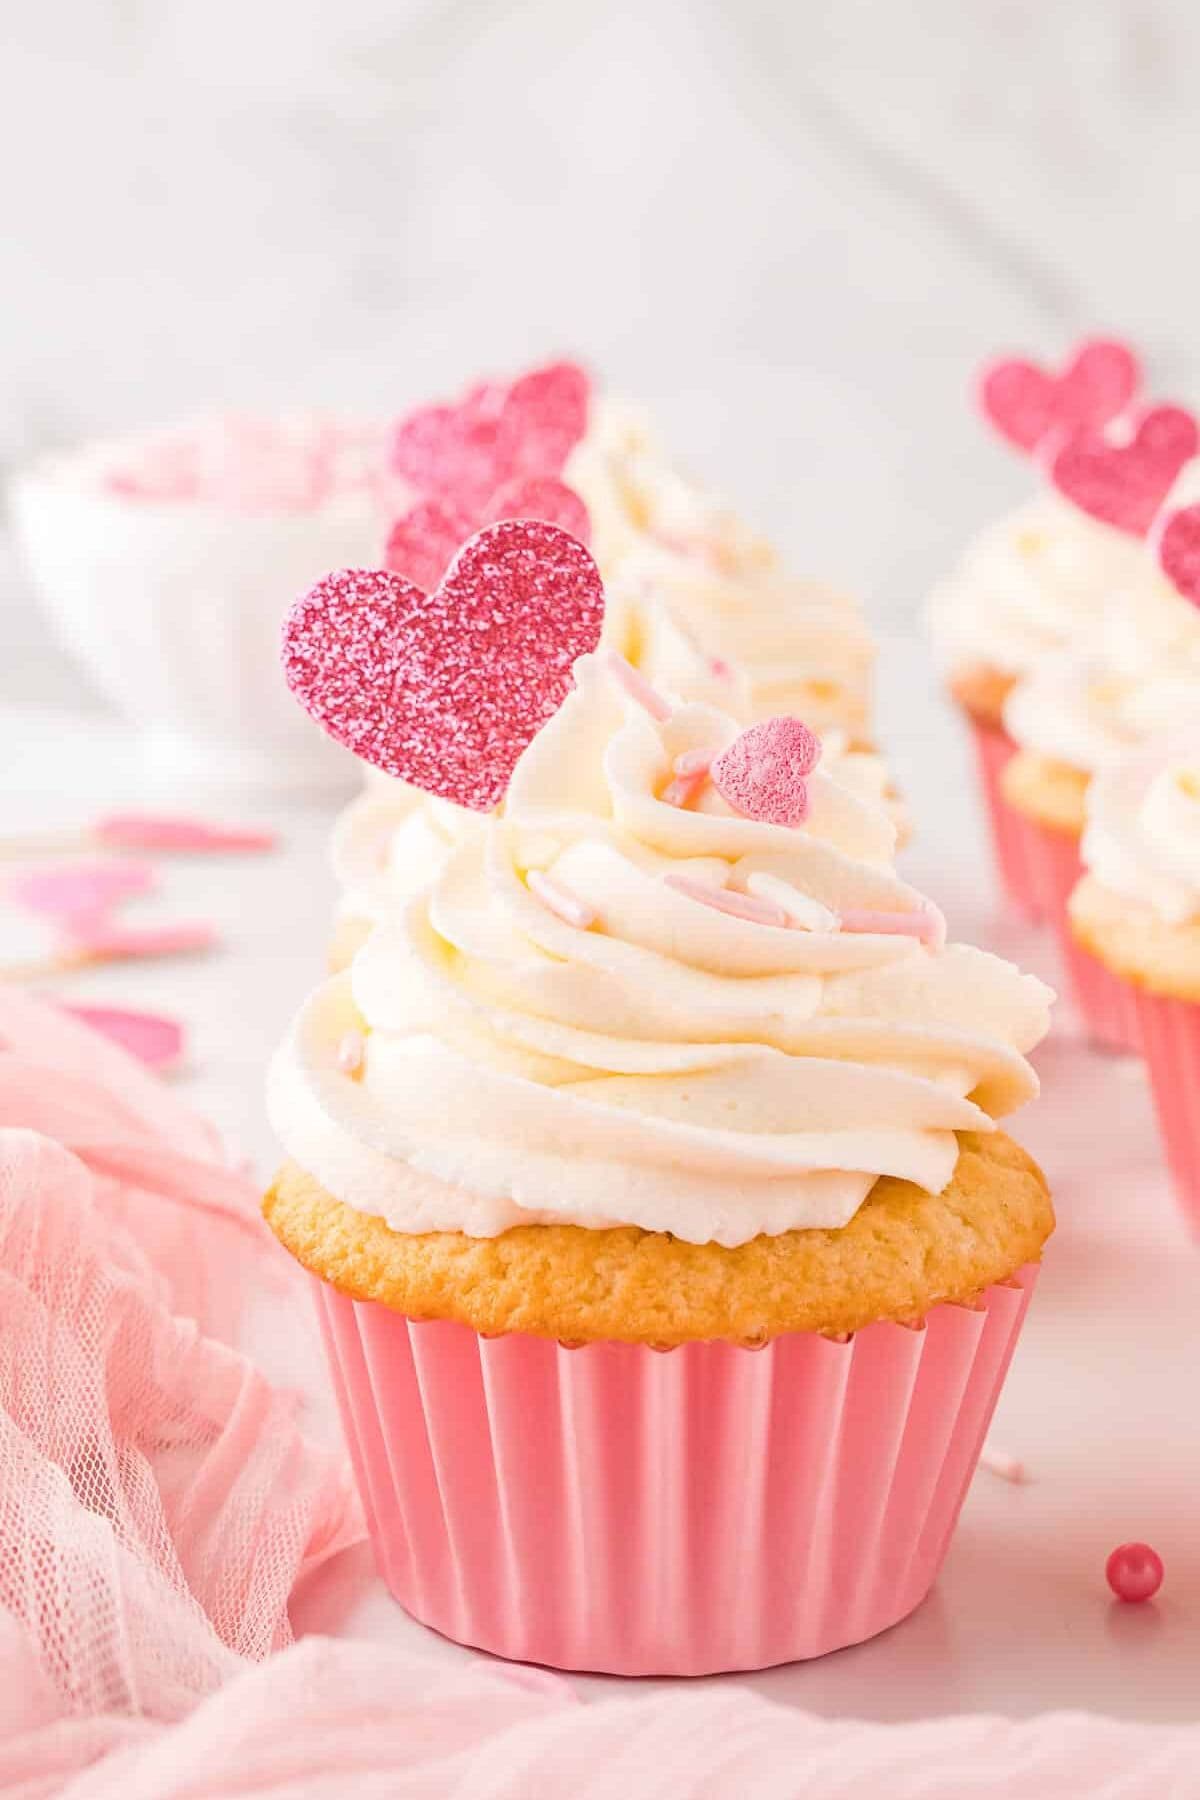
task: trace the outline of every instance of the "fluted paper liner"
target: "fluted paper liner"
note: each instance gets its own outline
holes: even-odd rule
[[[995,861],[1003,890],[1015,910],[1032,923],[1041,915],[1035,893],[1034,876],[1027,859],[1021,820],[1005,800],[1001,791],[1001,774],[1016,749],[1015,742],[1000,728],[968,718],[974,745],[981,789],[986,811]]]
[[[1130,983],[1126,984],[1137,1010],[1140,1043],[1150,1077],[1153,1097],[1176,1193],[1193,1231],[1200,1234],[1200,1003],[1153,995]]]
[[[682,1675],[761,1667],[818,1655],[867,1638],[902,1620],[924,1598],[939,1570],[1006,1371],[1036,1272],[1031,1265],[969,1307],[938,1305],[917,1330],[880,1322],[839,1343],[811,1333],[781,1336],[759,1350],[713,1341],[662,1351],[610,1342],[572,1348],[520,1333],[486,1339],[456,1322],[419,1322],[315,1283],[337,1396],[381,1571],[393,1594],[414,1617],[454,1640],[521,1661],[628,1675]]]

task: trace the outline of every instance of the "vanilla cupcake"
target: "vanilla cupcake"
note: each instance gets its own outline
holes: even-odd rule
[[[1080,844],[1086,817],[1086,795],[1094,775],[1116,766],[1140,748],[1200,718],[1200,610],[1163,568],[1162,536],[1170,521],[1190,511],[1187,500],[1200,486],[1200,462],[1185,469],[1145,544],[1140,542],[1136,579],[1110,596],[1087,646],[1046,657],[1011,693],[1004,711],[1005,727],[1017,748],[1003,771],[1001,786],[1040,913],[1053,925],[1076,976],[1080,971],[1067,921],[1067,903],[1081,873]],[[1135,1042],[1119,1026],[1129,1010],[1096,1005],[1102,998],[1086,980],[1077,996],[1093,1037],[1110,1048],[1135,1048]]]
[[[382,1570],[404,1607],[448,1636],[521,1660],[634,1674],[703,1673],[813,1656],[882,1631],[916,1607],[937,1574],[1011,1351],[1053,1212],[1040,1172],[994,1123],[1037,1091],[1026,1055],[1046,1031],[1048,990],[991,955],[945,943],[941,916],[893,872],[895,828],[885,809],[825,775],[813,736],[792,719],[747,729],[710,705],[672,704],[610,651],[577,662],[574,689],[517,760],[500,810],[454,848],[433,884],[379,925],[351,965],[309,999],[271,1069],[269,1110],[287,1155],[264,1208],[273,1231],[314,1277],[334,1378]],[[342,666],[333,642],[323,667],[303,649],[304,701]]]
[[[1134,577],[1138,554],[1137,540],[1084,511],[1056,491],[1046,490],[984,529],[970,543],[956,571],[936,588],[926,609],[936,659],[950,695],[970,728],[999,871],[1010,899],[1027,915],[1037,911],[1020,835],[1012,829],[1000,789],[1001,774],[1014,748],[1004,725],[1005,704],[1018,682],[1046,657],[1087,641],[1104,600]],[[977,388],[980,409],[999,435],[1022,454],[1043,456],[1046,445],[1081,427],[1100,427],[1130,404],[1141,376],[1135,356],[1123,345],[1093,340],[1078,347],[1061,375],[1054,376],[1022,361],[996,361],[984,370]]]
[[[1126,1029],[1145,1054],[1167,1152],[1179,1195],[1194,1228],[1200,1230],[1200,924],[1200,730],[1194,720],[1188,732],[1141,751],[1096,777],[1088,791],[1082,849],[1084,872],[1069,901],[1069,923],[1083,980],[1097,989],[1096,1006],[1122,1007],[1133,1019]]]

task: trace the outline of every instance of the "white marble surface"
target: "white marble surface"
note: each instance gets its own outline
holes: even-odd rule
[[[963,396],[972,365],[1001,342],[1050,352],[1099,323],[1142,341],[1161,385],[1196,395],[1200,248],[1197,166],[1200,11],[1188,0],[911,0],[910,4],[665,0],[640,9],[581,0],[341,0],[335,7],[274,0],[58,0],[10,11],[0,83],[0,155],[9,174],[0,257],[0,460],[11,466],[40,447],[217,404],[386,406],[562,348],[585,354],[616,385],[651,400],[680,448],[786,542],[801,566],[860,587],[878,623],[901,625],[971,525],[1021,488],[1021,472],[972,425]],[[84,693],[12,578],[0,588],[0,696],[71,700]]]
[[[943,1576],[925,1607],[885,1638],[819,1662],[740,1679],[778,1700],[824,1713],[892,1719],[983,1709],[1018,1715],[1064,1706],[1150,1719],[1194,1718],[1200,1681],[1200,1537],[1194,1527],[1200,1460],[1195,1394],[1200,1249],[1188,1239],[1169,1194],[1141,1069],[1083,1049],[1065,1008],[1038,1060],[1046,1091],[1015,1125],[1050,1174],[1061,1218],[994,1428],[993,1441],[1026,1462],[1034,1480],[1023,1488],[977,1476]],[[334,895],[323,862],[328,815],[296,807],[276,815],[285,843],[271,857],[165,863],[162,906],[215,918],[227,939],[222,951],[198,961],[98,970],[57,984],[72,996],[157,1007],[185,1018],[193,1044],[181,1086],[266,1173],[274,1155],[261,1104],[262,1067],[290,1012],[320,971]],[[881,727],[912,800],[920,834],[905,859],[911,878],[945,905],[954,932],[1052,973],[1050,947],[1000,914],[969,788],[965,752],[918,645],[894,638],[883,646]],[[118,734],[55,715],[0,710],[0,753],[23,798],[4,801],[0,829],[86,816],[92,803],[139,798],[137,751]],[[434,1657],[466,1655],[411,1623],[386,1596],[364,1551],[351,1553],[315,1581],[296,1606],[298,1625],[419,1643]],[[1145,1608],[1122,1608],[1109,1599],[1102,1570],[1109,1549],[1132,1537],[1154,1542],[1168,1565],[1160,1600]],[[307,1312],[259,1319],[259,1341],[273,1369],[325,1389]],[[598,1679],[581,1684],[588,1698],[602,1700],[622,1684]]]

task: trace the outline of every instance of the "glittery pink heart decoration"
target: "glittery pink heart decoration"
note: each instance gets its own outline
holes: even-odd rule
[[[430,595],[392,571],[341,571],[324,579],[294,605],[285,621],[282,652],[286,680],[299,701],[329,734],[364,760],[430,793],[487,812],[501,799],[518,757],[570,691],[573,661],[598,646],[603,618],[603,588],[594,561],[579,541],[556,527],[535,521],[506,521],[487,527],[462,548],[441,584]]]
[[[500,489],[491,499],[486,510],[485,522],[497,522],[503,519],[534,519],[557,526],[585,545],[590,544],[591,524],[587,506],[575,491],[557,477],[541,475],[519,478]]]
[[[459,403],[421,408],[400,422],[391,441],[391,469],[423,495],[445,499],[472,518],[481,517],[490,497],[508,483],[526,475],[557,475],[587,426],[590,385],[587,375],[577,364],[562,362],[531,372],[507,387],[480,383]]]
[[[820,739],[796,717],[780,716],[762,722],[743,731],[711,764],[710,777],[717,790],[733,809],[747,818],[784,826],[798,826],[808,814],[808,796],[805,778],[815,768],[821,753]]]
[[[1165,520],[1158,540],[1158,559],[1164,572],[1181,596],[1200,606],[1200,504],[1194,504],[1173,512]]]
[[[419,503],[392,525],[385,548],[384,563],[388,570],[403,576],[424,592],[433,592],[457,551],[472,534],[472,520],[451,503],[437,498]]]
[[[1051,433],[1083,428],[1100,429],[1130,404],[1142,377],[1138,358],[1129,347],[1117,341],[1096,339],[1083,342],[1058,376],[1025,359],[1007,359],[994,362],[983,371],[979,384],[979,401],[984,414],[1005,439],[1023,451],[1031,451]]]
[[[508,519],[535,519],[558,526],[586,545],[590,539],[590,519],[586,506],[575,492],[555,476],[522,477],[508,484],[490,499],[481,516],[473,519],[455,504],[438,498],[421,502],[393,524],[385,548],[384,567],[405,577],[426,592],[434,590],[459,548],[482,526]]]
[[[1195,418],[1181,406],[1163,405],[1144,412],[1128,442],[1114,442],[1099,431],[1082,430],[1060,445],[1052,455],[1048,471],[1054,487],[1088,515],[1134,536],[1146,534],[1183,466],[1196,454],[1200,441]]]

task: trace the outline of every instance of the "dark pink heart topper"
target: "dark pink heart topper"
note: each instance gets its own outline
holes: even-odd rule
[[[1089,516],[1133,536],[1145,536],[1183,467],[1200,449],[1200,437],[1194,417],[1182,407],[1161,404],[1144,412],[1128,440],[1116,441],[1101,431],[1083,430],[1058,445],[1049,458],[1049,476],[1056,489]]]
[[[538,521],[505,521],[485,528],[459,551],[441,584],[429,595],[403,576],[387,570],[344,570],[326,577],[292,607],[284,624],[282,655],[286,681],[298,700],[329,734],[364,760],[432,794],[478,811],[491,811],[502,797],[519,756],[568,695],[575,659],[599,646],[605,601],[599,573],[588,551],[566,531]]]
[[[1178,592],[1193,604],[1200,605],[1200,504],[1193,504],[1170,513],[1165,520],[1158,538],[1157,553],[1161,568]]]
[[[460,402],[421,408],[399,422],[393,433],[390,455],[392,470],[423,495],[449,501],[470,517],[478,517],[496,491],[523,476],[559,475],[571,451],[587,430],[591,381],[580,365],[563,361],[530,372],[509,385],[478,383]]]
[[[1082,343],[1057,375],[1026,359],[1001,359],[985,367],[978,384],[979,403],[986,417],[1008,442],[1029,453],[1051,434],[1105,426],[1131,403],[1140,383],[1142,368],[1132,348],[1116,340],[1094,339]]]
[[[520,477],[492,496],[480,517],[472,518],[453,503],[439,499],[424,500],[395,522],[389,534],[384,555],[385,567],[406,577],[427,592],[434,590],[457,551],[478,528],[505,519],[536,519],[560,527],[586,546],[590,540],[590,517],[580,496],[555,476]]]

